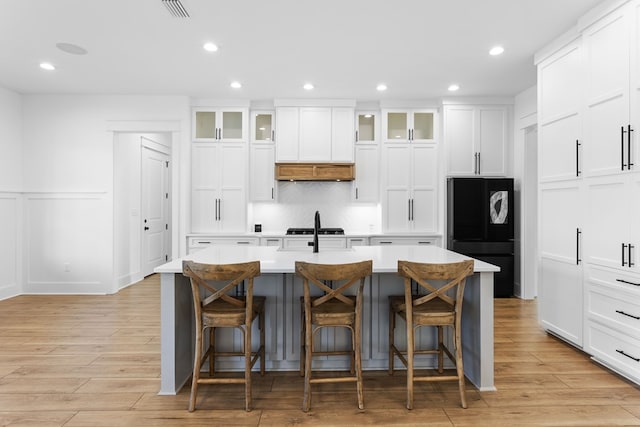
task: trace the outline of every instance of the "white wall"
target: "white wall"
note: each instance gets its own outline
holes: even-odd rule
[[[531,244],[535,249],[535,239],[531,240],[530,231],[536,224],[537,210],[530,207],[526,202],[530,194],[524,194],[528,191],[536,191],[537,182],[528,182],[524,180],[528,168],[537,166],[537,161],[528,157],[525,147],[525,129],[537,124],[537,87],[534,86],[515,96],[514,115],[514,181],[516,204],[521,207],[516,223],[518,239],[515,243],[516,249],[515,259],[521,261],[516,265],[515,276],[515,295],[525,299],[533,299],[536,295],[536,283],[531,280],[532,275],[528,272],[537,267],[533,261],[536,255],[531,253],[532,249]]]
[[[125,96],[24,95],[23,100],[23,154],[26,159],[24,169],[25,267],[24,292],[29,293],[109,293],[115,291],[114,228],[114,134],[110,129],[110,122],[179,121],[184,129],[181,145],[188,147],[189,121],[189,101],[188,97]],[[176,230],[185,229],[179,214],[175,211],[173,225]],[[176,167],[174,181],[180,186],[180,168]],[[176,196],[174,203],[178,207],[180,202]]]
[[[22,99],[20,95],[0,87],[0,299],[4,299],[21,293],[21,272],[19,266],[21,261],[22,213],[22,170],[23,166],[22,145]]]

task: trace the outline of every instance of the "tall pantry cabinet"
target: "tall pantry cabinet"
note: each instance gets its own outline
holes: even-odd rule
[[[213,109],[197,107],[193,112],[193,138],[191,154],[191,233],[232,232],[246,232],[247,145],[248,131],[248,109]]]
[[[637,135],[640,122],[640,0],[606,2],[579,21],[575,39],[539,63],[540,165],[540,218],[541,242],[540,318],[544,327],[584,349],[597,361],[640,383],[640,274],[638,250],[640,243],[640,183]],[[571,243],[575,245],[575,266],[571,267]],[[583,305],[582,316],[572,304],[576,300]]]

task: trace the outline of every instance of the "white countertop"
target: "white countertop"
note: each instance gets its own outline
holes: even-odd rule
[[[283,250],[276,247],[261,246],[216,245],[171,261],[158,267],[154,271],[158,273],[182,273],[182,260],[191,260],[196,262],[212,264],[223,264],[245,262],[257,260],[261,261],[261,273],[294,273],[295,261],[302,261],[327,264],[351,263],[366,260],[373,260],[373,273],[397,273],[397,260],[431,263],[451,263],[473,258],[434,246],[405,246],[401,245],[383,246],[358,246],[347,249],[320,249],[319,253],[300,251]],[[475,259],[474,272],[497,272],[501,269],[494,265]]]

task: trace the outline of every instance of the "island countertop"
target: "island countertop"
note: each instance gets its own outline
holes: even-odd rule
[[[373,260],[373,273],[397,273],[397,260],[403,260],[417,262],[440,263],[452,263],[472,258],[448,250],[433,246],[398,245],[388,246],[359,246],[342,249],[320,249],[317,254],[311,251],[285,250],[269,246],[252,246],[223,245],[212,246],[192,254],[177,259],[157,267],[154,271],[158,273],[182,273],[182,260],[190,260],[201,263],[216,264],[238,263],[259,260],[261,264],[261,273],[295,273],[295,261],[302,261],[325,264],[351,263],[366,260]],[[499,267],[475,259],[474,266],[475,273],[500,271]]]

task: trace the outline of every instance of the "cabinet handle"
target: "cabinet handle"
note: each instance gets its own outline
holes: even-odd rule
[[[357,200],[359,198],[358,189],[356,186],[355,191],[355,199]]]
[[[631,314],[629,314],[623,311],[619,310],[615,310],[616,313],[629,317],[633,318],[637,320],[640,320],[640,316],[636,316]]]
[[[218,206],[217,208],[218,212],[217,217],[218,215],[218,220],[221,220],[221,199],[218,199]]]
[[[632,141],[631,141],[633,129],[629,123],[628,128],[627,140],[628,146],[627,154],[628,156],[628,170],[631,170],[631,166],[635,165],[632,161],[632,156],[631,152],[632,146]]]
[[[241,245],[248,245],[252,242],[246,241],[237,241],[236,244]]]
[[[622,265],[623,267],[627,264],[625,260],[625,250],[627,246],[626,244],[622,243],[621,246],[621,251]]]
[[[274,142],[275,142],[275,130],[272,130],[271,134],[272,133],[271,141]]]
[[[424,244],[425,245],[429,245],[433,243],[430,241],[419,241],[418,244],[420,245]]]
[[[481,175],[481,152],[478,152],[478,175]]]
[[[358,142],[359,140],[358,130],[356,130],[355,133],[355,142]]]
[[[411,221],[411,199],[408,199],[408,221]]]
[[[271,197],[273,201],[274,199],[274,189],[272,186],[271,193]]]
[[[414,218],[414,199],[411,199],[411,218],[410,218],[413,222]]]
[[[198,241],[197,244],[204,244],[209,245],[213,243],[210,241]]]
[[[579,177],[581,173],[579,166],[579,147],[582,145],[578,142],[580,141],[576,139],[576,177]]]
[[[578,266],[581,262],[579,247],[580,249],[580,237],[582,232],[581,231],[579,228],[576,228],[576,263]]]
[[[631,285],[636,286],[640,286],[640,283],[636,283],[628,281],[621,279],[616,279],[616,281],[622,283]]]
[[[394,242],[390,241],[380,241],[379,244],[391,244]]]
[[[622,350],[616,349],[616,353],[617,352],[637,362],[640,362],[640,358],[637,358],[630,355],[626,353]]]
[[[624,145],[624,137],[626,133],[626,132],[623,125],[621,128],[621,170],[625,171],[624,170],[627,165],[625,164]]]
[[[361,242],[364,240],[362,239],[350,239],[352,243],[353,242]]]
[[[627,263],[630,268],[634,266],[636,264],[632,262],[632,249],[634,249],[634,245],[630,244],[628,244],[628,261]]]

